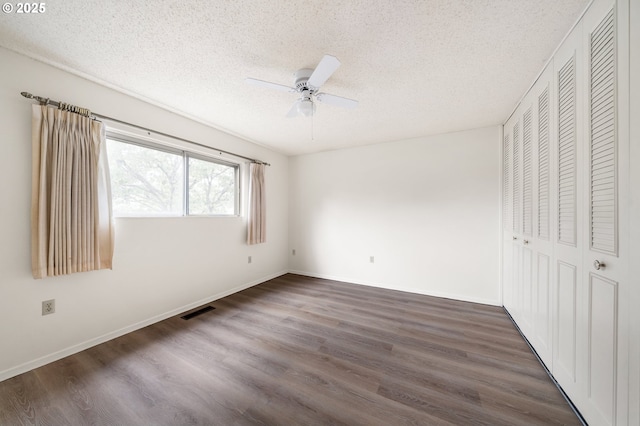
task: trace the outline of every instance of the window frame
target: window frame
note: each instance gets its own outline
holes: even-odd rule
[[[106,140],[112,140],[120,143],[124,143],[162,152],[182,156],[182,162],[183,179],[182,210],[180,214],[168,214],[152,215],[148,213],[137,215],[126,214],[124,215],[114,214],[114,217],[133,218],[153,218],[162,217],[166,218],[185,217],[202,217],[206,218],[227,217],[241,217],[241,208],[242,182],[241,163],[221,159],[214,155],[209,155],[205,153],[189,149],[178,144],[174,145],[168,143],[164,143],[154,138],[125,134],[123,134],[116,130],[107,128],[106,136]],[[189,214],[189,160],[190,158],[215,164],[231,167],[234,171],[234,201],[233,206],[234,212],[229,214]]]

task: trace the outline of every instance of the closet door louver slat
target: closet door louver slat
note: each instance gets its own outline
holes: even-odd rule
[[[575,93],[576,89],[575,66],[575,58],[571,58],[560,70],[558,74],[559,92],[558,119],[558,242],[575,246],[576,242],[576,140],[575,117],[576,112]]]
[[[590,39],[590,116],[590,247],[595,250],[616,255],[617,251],[617,158],[615,123],[616,125],[615,96],[615,56],[614,15],[612,10],[593,32]]]
[[[549,156],[549,107],[548,86],[538,98],[538,114],[539,118],[538,129],[539,138],[538,149],[538,168],[539,172],[538,179],[538,237],[545,240],[549,240],[549,183],[550,179]]]

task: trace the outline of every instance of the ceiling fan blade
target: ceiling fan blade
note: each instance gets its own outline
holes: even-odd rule
[[[265,81],[252,78],[246,78],[245,81],[250,84],[261,87],[264,87],[291,93],[295,92],[295,89],[291,87],[275,83]]]
[[[311,75],[308,80],[307,84],[312,87],[316,89],[320,88],[326,81],[337,69],[340,65],[340,61],[335,57],[331,55],[324,55],[324,56]]]
[[[286,116],[288,118],[293,118],[297,116],[298,114],[298,105],[299,101],[295,101],[291,109],[289,111]]]
[[[352,109],[358,107],[358,101],[338,96],[325,93],[317,93],[316,98],[319,102],[335,106]]]

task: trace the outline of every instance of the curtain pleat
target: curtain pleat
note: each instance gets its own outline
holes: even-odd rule
[[[264,174],[265,168],[265,164],[251,163],[250,165],[249,210],[247,243],[250,245],[264,243],[266,242],[266,203],[265,180]]]
[[[77,114],[34,104],[32,114],[32,268],[34,278],[69,274],[77,272],[112,268],[114,233],[111,205],[110,183],[106,153],[106,134],[102,123]]]

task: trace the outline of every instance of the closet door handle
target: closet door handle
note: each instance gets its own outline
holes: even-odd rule
[[[597,270],[604,269],[606,265],[605,264],[604,262],[600,262],[599,260],[595,260],[593,264],[594,268]]]
[[[528,245],[529,243],[529,241],[525,239],[524,241],[523,239],[523,244]]]
[[[518,239],[516,236],[513,236],[512,238],[514,241]]]

